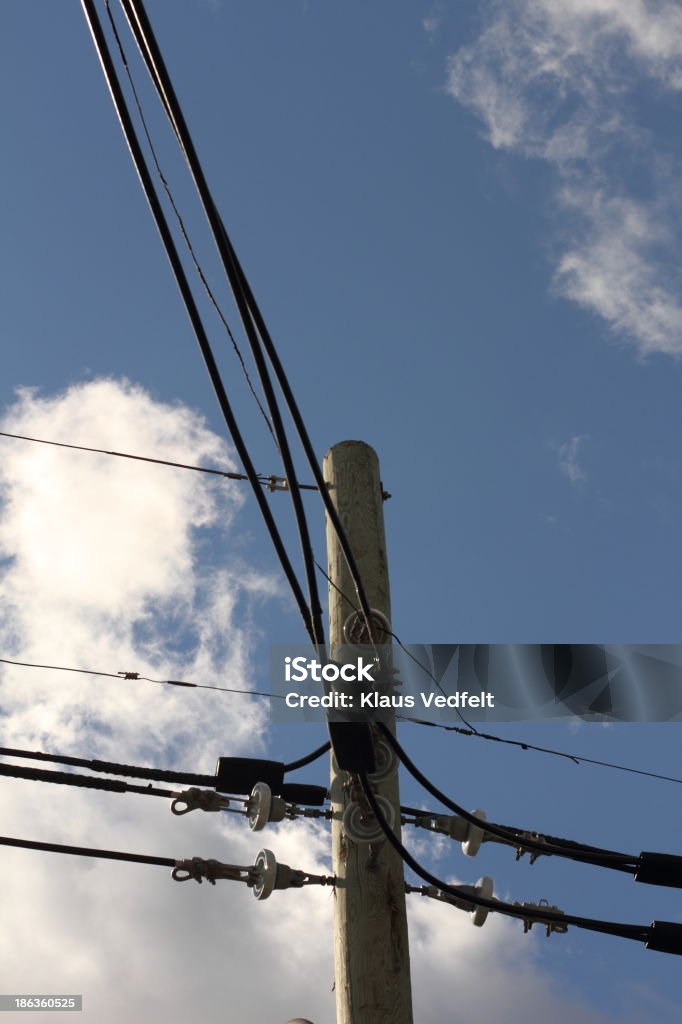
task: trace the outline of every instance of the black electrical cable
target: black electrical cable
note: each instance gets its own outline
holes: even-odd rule
[[[219,216],[209,191],[187,126],[178,105],[178,123],[189,165],[206,212],[223,261],[259,376],[284,468],[286,477],[291,482],[289,488],[299,535],[309,596],[310,619],[314,637],[313,642],[320,656],[324,657],[324,629],[322,617],[322,607],[317,586],[311,540],[301,496],[296,483],[297,476],[279,406],[256,330],[240,279],[228,250],[220,245],[219,230]]]
[[[194,786],[215,788],[216,775],[204,775],[141,767],[57,754],[31,751],[16,748],[0,747],[0,756],[12,757],[43,761],[85,768],[93,771],[116,775],[145,778]],[[308,755],[283,766],[284,773],[288,773],[311,763],[330,749],[330,744],[327,742]],[[69,774],[68,778],[85,778]],[[173,795],[167,792],[163,795]],[[5,774],[11,774],[8,770]]]
[[[126,74],[157,174],[165,191],[199,278],[207,295],[226,331],[242,369],[248,387],[271,436],[277,445],[273,427],[253,385],[244,359],[230,326],[211,288],[195,252],[184,222],[160,163],[146,120],[128,61],[111,9],[109,0],[105,0],[105,6],[108,18]]]
[[[386,838],[401,858],[419,877],[444,892],[464,901],[510,917],[547,923],[556,922],[574,926],[582,929],[615,935],[621,937],[645,942],[649,939],[650,928],[645,926],[609,922],[527,907],[518,907],[493,899],[489,899],[451,885],[438,878],[422,867],[403,845],[389,826],[378,803],[366,773],[360,771],[359,776],[365,796],[374,815]]]
[[[311,640],[316,644],[316,630],[311,613],[290,561],[266,498],[263,492],[222,382],[217,365],[196,304],[136,135],[93,0],[81,0],[82,5],[119,120],[143,189],[161,237],[201,351],[221,410],[250,483],[282,567],[293,593]]]
[[[250,478],[245,474],[172,461],[86,446],[60,442],[0,431],[0,437],[16,439],[47,445],[145,462],[219,476],[236,481],[246,481]],[[289,486],[285,478],[274,475],[257,474],[258,481],[270,490],[283,489],[282,484]],[[317,485],[297,483],[298,487],[303,490],[318,491]]]
[[[0,845],[41,851],[82,856],[94,858],[117,860],[176,868],[177,863],[175,859],[88,848],[61,844],[54,844],[35,841],[17,839],[8,837],[0,837]]]
[[[135,793],[170,798],[179,795],[174,791],[156,788],[132,785],[119,780],[110,780],[78,775],[74,773],[64,772],[47,771],[35,768],[23,768],[19,766],[0,764],[0,776],[20,779],[28,781],[34,781],[121,793]]]
[[[284,772],[288,773],[311,764],[326,753],[330,751],[332,744],[328,741],[314,750],[309,754],[294,761],[284,765]]]
[[[0,747],[0,755],[4,756],[36,760],[85,768],[95,772],[185,785],[215,789],[215,775],[206,775],[115,763],[96,759],[88,759],[58,754],[51,754],[6,747]]]
[[[498,823],[493,826],[501,829],[516,837],[530,834],[535,840],[543,840],[550,844],[563,847],[567,849],[598,854],[611,854],[612,852],[599,848],[532,830],[523,830],[513,826],[503,825]],[[442,813],[401,805],[401,814],[423,820],[430,820],[434,821],[442,817]],[[490,832],[491,839],[519,848],[524,846],[523,842],[511,838],[507,839],[502,839]],[[485,819],[477,819],[480,828],[487,832],[489,822]],[[630,873],[632,869],[624,866],[614,865],[615,869]],[[411,825],[416,822],[406,822]],[[633,862],[638,859],[633,857]],[[487,841],[485,835],[483,841]]]
[[[121,4],[147,67],[186,159],[215,239],[216,245],[235,297],[259,371],[265,370],[260,379],[267,397],[271,387],[256,334],[256,330],[273,368],[326,508],[348,565],[365,619],[370,640],[374,642],[370,609],[356,562],[336,510],[330,497],[307,431],[279,357],[211,194],[180,106],[143,4],[140,0],[121,0]],[[311,549],[305,549],[304,556],[313,612],[316,607],[312,597],[316,592]],[[295,472],[286,474],[294,482]]]
[[[469,811],[450,799],[419,770],[393,734],[383,723],[378,723],[378,727],[387,743],[391,746],[404,766],[416,780],[433,796],[454,812],[466,820],[485,831],[517,846],[543,854],[550,854],[585,863],[632,872],[636,871],[639,861],[638,857],[616,852],[603,850],[597,855],[593,852],[594,848],[584,851],[560,847],[547,842],[538,842],[526,837],[522,837],[517,834],[491,822],[484,822]]]

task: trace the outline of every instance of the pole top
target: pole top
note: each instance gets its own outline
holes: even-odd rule
[[[348,439],[337,443],[332,446],[327,453],[327,457],[331,454],[341,450],[353,448],[356,449],[363,449],[376,459],[378,457],[374,448],[366,442],[359,440]]]

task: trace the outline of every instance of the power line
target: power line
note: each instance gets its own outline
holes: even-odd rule
[[[246,481],[250,478],[245,474],[205,467],[173,461],[87,446],[36,438],[29,436],[0,431],[0,437],[24,440],[30,442],[133,460],[140,461],[214,475],[237,481]],[[290,485],[286,478],[276,475],[256,474],[257,480],[271,491],[288,489]],[[316,485],[296,483],[301,490],[318,491]]]
[[[497,735],[482,732],[465,719],[457,708],[457,716],[464,722],[466,728],[417,718],[401,714],[396,714],[397,719],[421,726],[435,728],[465,736],[474,736],[480,739],[496,742],[567,759],[578,765],[583,763],[601,766],[659,780],[682,784],[682,779],[644,770],[564,752],[551,748],[544,747],[525,742],[501,737]],[[433,673],[415,657],[394,631],[388,630],[389,634],[410,659],[444,692],[442,685]],[[322,566],[316,561],[316,567],[329,583],[358,614],[358,611],[348,597],[329,576]]]
[[[392,733],[383,723],[379,723],[378,727],[387,743],[391,746],[404,766],[416,780],[433,796],[455,813],[494,836],[520,847],[540,853],[559,856],[587,863],[629,871],[636,871],[638,858],[634,856],[593,847],[584,847],[572,843],[570,847],[564,847],[544,841],[540,842],[526,836],[521,837],[516,830],[511,831],[502,826],[482,820],[455,802],[445,794],[420,771]]]
[[[136,672],[130,671],[120,671],[116,673],[49,664],[29,663],[0,657],[0,663],[20,667],[73,673],[124,680],[143,681],[161,685],[166,685],[190,688],[199,688],[246,696],[285,699],[283,695],[273,694],[263,691],[223,687],[215,685],[168,679],[159,679],[143,676]]]
[[[370,639],[374,643],[371,612],[355,559],[339,517],[329,494],[304,422],[277,351],[211,194],[168,72],[143,4],[137,0],[121,0],[121,4],[148,70],[189,167],[212,231],[218,251],[233,292],[258,369],[275,427],[279,412],[268,396],[271,386],[260,347],[261,342],[271,364],[298,434],[331,523],[337,536],[354,583]],[[309,591],[311,595],[311,614],[316,617],[316,586],[312,569],[312,549],[307,549],[301,532]],[[285,461],[288,453],[286,438],[282,456]],[[317,632],[321,635],[321,620]],[[295,473],[287,473],[293,480]],[[292,500],[296,493],[292,488]]]
[[[0,776],[47,783],[122,793],[134,793],[169,798],[178,796],[177,792],[156,788],[150,785],[146,787],[134,785],[118,780],[100,779],[67,772],[48,771],[35,768],[24,768],[20,766],[0,764]],[[18,756],[16,751],[0,750],[0,753],[10,753],[14,756]]]
[[[360,772],[359,776],[366,799],[385,837],[407,865],[420,877],[432,885],[456,898],[514,918],[548,923],[557,922],[587,930],[610,934],[629,939],[645,942],[649,941],[653,927],[641,925],[624,924],[570,915],[561,912],[528,907],[519,907],[475,894],[447,883],[432,874],[417,862],[392,831],[374,794],[365,772]]]
[[[94,759],[89,759],[59,754],[55,754],[4,747],[0,747],[0,755],[4,756],[49,762],[87,769],[100,773],[131,777],[198,787],[215,788],[215,775],[198,774],[123,764]]]
[[[236,256],[231,248],[226,245],[226,235],[207,183],[188,127],[149,24],[139,24],[140,17],[137,13],[139,33],[138,43],[142,40],[146,51],[154,51],[154,65],[159,76],[165,80],[165,90],[170,106],[174,112],[174,121],[192,176],[194,180],[228,278],[259,376],[287,479],[291,481],[290,491],[299,536],[309,597],[309,630],[312,642],[321,655],[324,650],[324,626],[314,567],[314,559],[306,516],[300,493],[296,486],[296,474],[287,436],[263,351],[254,317],[254,304],[248,301],[246,290],[246,280],[241,270],[237,271]]]
[[[93,0],[81,0],[83,9],[112,99],[140,181],[158,229],[197,340],[222,413],[248,478],[271,539],[313,644],[315,643],[315,632],[310,609],[304,596],[271,511],[261,487],[222,381],[211,346],[186,275],[139,143]]]
[[[284,765],[284,772],[286,773],[295,771],[312,763],[331,750],[331,743],[328,741],[307,755],[297,760]]]
[[[252,382],[243,356],[228,322],[212,290],[196,255],[185,225],[159,161],[143,111],[139,97],[125,52],[115,22],[110,6],[109,0],[105,0],[106,11],[133,96],[158,176],[165,191],[196,270],[205,291],[227,333],[240,364],[248,386],[276,446],[277,442],[271,421],[262,405]]]
[[[116,851],[96,849],[60,844],[55,844],[29,840],[25,840],[7,837],[0,837],[0,845],[41,851],[75,855],[94,858],[117,860],[176,868],[177,863],[175,859],[120,852]]]
[[[440,729],[466,736],[474,736],[480,739],[517,747],[524,750],[530,750],[570,760],[577,765],[584,763],[609,768],[658,780],[682,784],[682,778],[675,777],[591,758],[580,755],[568,753],[532,744],[528,742],[503,738],[493,734],[483,733],[477,730],[470,730],[455,726],[415,718],[398,714],[396,717],[404,721],[421,726]]]

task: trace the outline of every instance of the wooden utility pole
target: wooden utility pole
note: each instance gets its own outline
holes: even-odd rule
[[[333,872],[338,881],[334,903],[334,945],[337,1024],[412,1024],[411,987],[403,862],[387,841],[356,845],[345,835],[341,819],[350,797],[347,772],[338,770],[332,754],[331,776]],[[383,515],[383,499],[378,460],[375,451],[363,442],[347,441],[334,446],[324,459],[324,477],[355,557],[370,607],[383,613],[390,622],[390,597]],[[333,528],[327,518],[328,573],[333,585],[329,589],[329,633],[332,658],[337,658],[344,643],[344,624],[355,610],[340,592],[357,603],[355,589]],[[388,799],[394,808],[396,823],[401,822],[397,771],[390,779],[375,786],[377,794]],[[386,723],[393,729],[395,724],[393,716]]]

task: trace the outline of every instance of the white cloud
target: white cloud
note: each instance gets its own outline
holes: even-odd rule
[[[558,447],[559,465],[560,470],[569,480],[574,485],[585,482],[587,477],[585,472],[579,463],[579,450],[582,444],[589,439],[587,435],[576,435]]]
[[[641,353],[682,354],[682,308],[677,267],[682,249],[682,237],[670,225],[677,222],[677,190],[670,172],[675,142],[637,113],[641,96],[682,90],[682,10],[677,3],[645,3],[641,0],[511,0],[485,4],[483,28],[475,41],[460,48],[448,61],[448,91],[481,120],[491,146],[545,161],[554,171],[559,208],[567,215],[554,281],[559,292],[603,318],[612,330],[632,341]]]
[[[0,654],[25,660],[114,670],[131,668],[159,678],[187,678],[241,687],[251,682],[249,621],[240,608],[275,593],[273,581],[240,564],[230,552],[243,499],[239,485],[169,469],[5,440],[1,465],[0,542],[2,552]],[[268,1024],[300,1015],[322,1024],[333,1018],[332,890],[318,887],[274,893],[270,900],[257,903],[244,885],[223,881],[214,886],[172,882],[169,868],[85,859],[0,847],[4,884],[0,954],[5,992],[83,993],[85,1022],[147,1024],[219,1023],[239,1013],[254,1024]],[[211,773],[217,754],[264,752],[267,721],[257,702],[221,694],[5,667],[0,678],[0,742],[6,745]],[[236,815],[194,813],[175,819],[164,798],[111,794],[5,779],[0,786],[0,812],[3,835],[175,858],[199,856],[248,865],[265,844],[286,864],[318,873],[329,872],[328,826],[312,822],[283,823],[255,836]],[[463,913],[414,896],[410,901],[416,1015],[425,1024],[450,1020],[453,1001],[473,1020],[504,1018],[514,1024],[534,1017],[608,1023],[541,970],[533,935],[524,940],[517,924],[493,918],[479,932]],[[72,387],[54,398],[26,392],[4,418],[3,430],[186,461],[214,460],[226,468],[232,466],[226,446],[187,408],[160,403],[130,384],[105,380]],[[220,570],[215,569],[215,539],[220,542]]]

